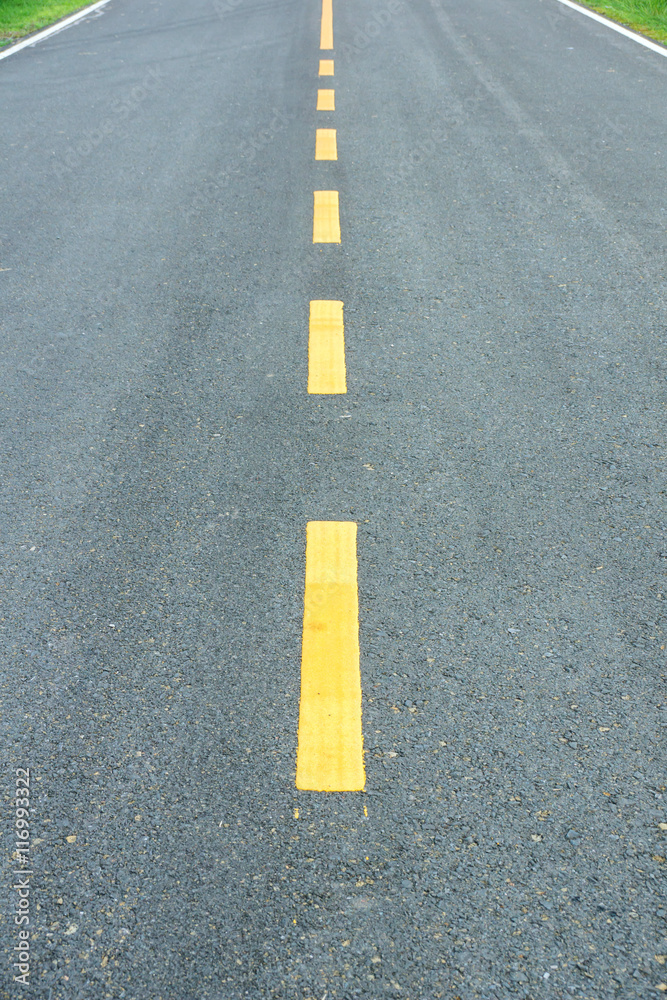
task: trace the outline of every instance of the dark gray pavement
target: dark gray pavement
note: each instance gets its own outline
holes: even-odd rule
[[[665,160],[667,60],[552,0],[416,0],[397,9],[384,0],[334,3],[336,113],[316,115],[320,3],[114,0],[100,14],[0,63],[0,309],[2,726],[6,766],[1,998],[151,1000],[402,998],[406,1000],[647,1000],[667,981],[665,742],[665,379]],[[294,790],[306,521],[357,520],[367,794],[319,795]],[[14,770],[30,766],[33,776],[30,987],[12,985]],[[306,395],[308,301],[313,297],[345,301],[348,395]],[[312,246],[312,191],[340,190],[342,246]],[[315,125],[337,127],[339,161],[314,162]]]

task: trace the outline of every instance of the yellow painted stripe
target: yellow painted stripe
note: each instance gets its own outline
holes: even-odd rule
[[[321,33],[320,48],[323,50],[330,50],[334,48],[333,39],[333,23],[332,0],[322,0]]]
[[[314,210],[313,243],[341,243],[339,215],[339,197],[337,191],[314,191]]]
[[[332,89],[318,89],[317,96],[317,106],[316,110],[321,111],[335,111],[335,91]]]
[[[319,76],[334,76],[334,60],[319,60]]]
[[[346,377],[343,316],[343,303],[339,301],[318,300],[310,302],[309,339],[309,369],[307,390],[309,394],[346,394]]]
[[[337,160],[337,150],[336,129],[316,129],[316,137],[315,160]]]
[[[307,529],[305,590],[296,788],[303,790],[339,792],[363,790],[365,785],[361,717],[361,686],[359,656],[356,533],[358,528],[354,522],[308,522]]]

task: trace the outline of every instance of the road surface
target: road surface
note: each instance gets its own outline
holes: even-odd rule
[[[320,0],[113,0],[95,15],[0,62],[0,221],[1,599],[5,830],[2,997],[47,1000],[328,1000],[361,997],[413,1000],[648,1000],[667,983],[665,742],[665,209],[666,59],[553,0],[364,0],[333,4],[333,50],[321,50]],[[350,591],[358,600],[364,791],[326,792],[296,788],[307,524],[348,524]],[[310,302],[343,302],[346,392],[308,392]],[[313,243],[315,191],[339,192],[340,242]],[[29,853],[15,853],[16,774],[30,768]],[[29,986],[13,982],[12,960],[29,902]],[[314,159],[317,128],[336,130],[337,160]],[[317,89],[334,89],[336,110],[316,110]],[[320,59],[333,59],[333,76],[318,76]]]

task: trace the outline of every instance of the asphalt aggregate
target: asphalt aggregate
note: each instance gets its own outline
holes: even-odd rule
[[[0,62],[0,415],[0,618],[5,837],[1,923],[3,1000],[351,1000],[358,997],[412,1000],[647,1000],[667,992],[665,605],[666,202],[667,60],[554,0],[333,0],[335,77],[319,78],[319,0],[113,0],[93,16]],[[306,522],[327,519],[357,522],[365,793],[323,794],[295,790]],[[347,395],[307,395],[308,304],[313,298],[345,301]],[[14,775],[31,768],[30,985],[14,983]],[[312,245],[313,191],[339,190],[342,244]],[[314,161],[315,127],[337,128],[338,161]],[[317,87],[336,88],[336,112],[315,112]]]

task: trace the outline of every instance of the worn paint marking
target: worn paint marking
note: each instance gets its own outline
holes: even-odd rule
[[[317,96],[317,105],[316,110],[321,111],[335,111],[335,91],[332,89],[318,89]]]
[[[314,191],[313,243],[341,243],[339,213],[339,198],[338,191]]]
[[[318,129],[316,131],[315,160],[337,160],[337,141],[335,129]]]
[[[309,335],[309,345],[308,394],[343,394],[347,392],[346,379],[343,310],[343,301],[317,300],[310,303]]]
[[[321,30],[320,47],[321,50],[331,50],[334,48],[333,39],[333,21],[332,0],[322,0]]]
[[[302,790],[337,792],[363,790],[365,782],[361,717],[361,686],[359,653],[356,524],[352,522],[309,522],[307,527],[305,588],[296,787]]]

